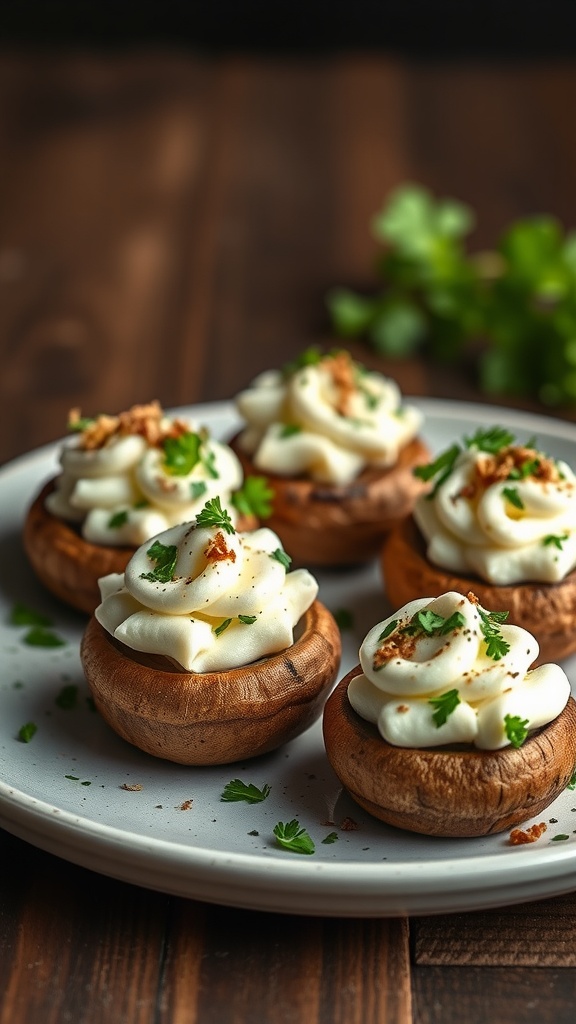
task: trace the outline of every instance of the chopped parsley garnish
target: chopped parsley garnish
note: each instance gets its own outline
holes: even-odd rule
[[[448,617],[444,617],[429,609],[424,609],[415,613],[407,626],[403,627],[402,632],[408,635],[418,635],[424,633],[429,636],[437,635],[442,636],[462,627],[465,623],[465,617],[459,612],[454,612]]]
[[[568,838],[570,838],[568,834],[556,834],[555,836],[551,837],[551,841],[555,842],[560,841],[565,841],[570,839]]]
[[[171,475],[180,476],[185,476],[190,473],[200,460],[200,451],[203,440],[199,434],[187,431],[176,437],[168,437],[164,439],[162,446],[164,453],[164,470]]]
[[[206,493],[207,487],[206,483],[203,481],[194,481],[190,483],[190,494],[193,501],[197,500],[200,498]]]
[[[301,828],[298,820],[295,819],[285,824],[281,821],[274,827],[273,832],[278,844],[285,849],[297,853],[310,855],[315,852],[315,845],[308,832],[303,828]]]
[[[504,723],[506,735],[510,743],[513,747],[518,748],[524,743],[527,737],[529,721],[528,719],[523,720],[518,716],[514,716],[507,714],[504,719]]]
[[[208,501],[196,517],[196,524],[201,527],[214,527],[223,529],[227,534],[233,534],[236,532],[232,523],[230,515],[226,509],[222,509],[220,498],[217,496]]]
[[[201,455],[201,461],[204,468],[209,477],[213,479],[219,479],[219,474],[216,468],[216,457],[214,452],[207,448]]]
[[[290,556],[281,548],[277,548],[269,556],[276,560],[288,571],[292,560]]]
[[[451,474],[457,459],[461,452],[472,447],[489,454],[496,455],[502,450],[514,444],[516,437],[503,427],[495,426],[485,430],[479,428],[471,437],[464,437],[462,446],[456,443],[441,453],[429,464],[415,467],[413,474],[426,483],[435,479],[434,487],[429,497],[433,497],[438,489]],[[521,470],[514,470],[510,475],[510,479],[517,479],[527,477],[539,467],[539,458],[525,461]]]
[[[377,642],[380,643],[394,632],[399,624],[399,620],[391,620],[380,634],[378,638]]]
[[[250,625],[257,621],[257,615],[238,615],[239,622],[246,625]]]
[[[213,628],[213,632],[216,637],[218,637],[229,627],[232,622],[232,618],[227,618],[222,621],[219,625]]]
[[[78,685],[70,684],[63,687],[55,699],[56,705],[62,709],[70,710],[76,707],[78,698]]]
[[[337,841],[338,841],[339,837],[336,831],[332,831],[322,840],[322,844],[332,844]]]
[[[503,495],[509,503],[519,510],[523,510],[525,506],[516,488],[508,487],[504,487],[502,491]]]
[[[260,519],[266,519],[271,515],[274,492],[269,486],[266,478],[258,476],[248,476],[244,481],[242,487],[232,495],[231,502],[239,513],[246,516],[253,515]]]
[[[489,612],[477,605],[477,610],[480,617],[480,628],[486,643],[486,655],[494,661],[500,660],[510,649],[509,643],[505,641],[498,627],[498,624],[505,622],[508,616],[508,611],[494,612]]]
[[[548,546],[553,545],[560,550],[563,550],[563,543],[569,539],[569,534],[566,533],[562,535],[548,535],[544,537],[542,543],[544,546]]]
[[[288,362],[283,366],[282,371],[283,376],[287,377],[291,376],[300,370],[308,366],[317,365],[324,357],[324,355],[319,347],[314,345],[307,348],[300,353],[295,359]]]
[[[341,631],[347,630],[352,628],[354,623],[354,618],[352,613],[349,609],[343,608],[338,608],[333,614],[335,620],[338,626]]]
[[[457,689],[451,689],[443,694],[429,700],[428,702],[436,709],[433,713],[432,718],[438,728],[445,724],[449,716],[453,713],[457,706],[461,703],[458,691]]]
[[[515,480],[525,479],[537,472],[541,464],[541,460],[537,458],[525,460],[519,467],[513,467],[508,474],[508,479]]]
[[[270,792],[270,785],[264,784],[260,790],[251,783],[247,785],[239,779],[234,779],[225,786],[220,798],[224,802],[235,802],[244,801],[253,804],[264,801],[268,796]]]
[[[575,769],[568,783],[566,788],[570,790],[572,790],[576,789],[576,769]]]
[[[302,427],[296,424],[285,424],[280,427],[279,435],[280,439],[286,439],[302,432]]]
[[[108,521],[108,528],[112,529],[116,529],[122,527],[127,523],[129,516],[128,510],[122,510],[113,514]]]
[[[87,417],[76,417],[78,418],[68,420],[67,427],[68,431],[74,433],[81,433],[88,429],[91,425],[95,423],[95,419]]]
[[[26,743],[30,742],[33,737],[37,731],[37,725],[33,722],[28,722],[21,726],[18,732],[18,737],[19,741]]]
[[[25,644],[36,647],[59,647],[65,645],[66,641],[62,638],[51,629],[40,626],[31,628],[22,639]]]
[[[50,619],[44,615],[28,607],[22,603],[18,602],[13,605],[9,618],[9,624],[19,626],[51,626],[52,624]]]
[[[156,565],[154,569],[150,572],[141,574],[141,578],[146,579],[152,582],[166,583],[172,580],[177,558],[177,547],[174,545],[164,545],[156,539],[147,551],[147,555]]]

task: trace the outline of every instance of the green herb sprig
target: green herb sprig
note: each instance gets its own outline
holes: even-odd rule
[[[274,494],[265,477],[253,476],[247,476],[239,490],[233,493],[231,500],[233,505],[240,514],[247,516],[252,515],[260,519],[267,519],[271,514]]]
[[[574,373],[572,341],[576,335],[576,232],[566,232],[553,216],[526,217],[507,224],[492,250],[471,253],[468,240],[477,220],[471,208],[458,200],[437,198],[421,186],[409,183],[392,192],[370,227],[380,250],[376,265],[378,280],[371,294],[362,294],[345,287],[332,288],[325,298],[335,333],[345,338],[364,337],[375,350],[388,356],[403,357],[422,349],[438,361],[463,360],[472,354],[477,361],[480,386],[486,393],[531,396],[549,405],[576,404],[576,377]],[[479,355],[477,340],[484,341]]]
[[[260,789],[251,783],[247,784],[238,779],[235,779],[226,784],[220,798],[222,802],[235,802],[244,801],[250,804],[260,803],[266,799],[270,793],[271,788],[268,784],[264,784]]]
[[[509,615],[509,611],[487,611],[478,604],[477,609],[480,619],[480,628],[486,644],[486,655],[494,661],[498,661],[507,654],[510,649],[510,645],[503,637],[501,632],[498,627],[501,623],[505,622]]]
[[[278,844],[285,849],[296,853],[310,855],[315,852],[315,844],[307,831],[300,827],[298,819],[294,819],[287,823],[280,822],[274,827],[273,832]]]
[[[507,714],[504,719],[504,723],[506,735],[511,745],[515,748],[520,748],[527,738],[529,721],[526,719],[521,719],[520,716],[512,716]]]
[[[208,500],[201,511],[196,515],[196,524],[201,527],[213,527],[221,529],[230,535],[236,532],[231,520],[230,514],[227,510],[222,508],[220,498],[217,496]]]
[[[432,717],[437,729],[445,724],[449,716],[454,712],[456,708],[461,702],[459,694],[457,689],[452,689],[434,698],[432,698],[427,702],[435,708]]]

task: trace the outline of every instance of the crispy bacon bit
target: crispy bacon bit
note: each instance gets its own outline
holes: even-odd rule
[[[533,449],[521,446],[508,446],[495,455],[484,454],[478,461],[476,467],[476,475],[481,486],[485,488],[497,482],[509,479],[511,472],[515,470],[521,470],[526,463],[533,463],[530,473],[531,477],[547,483],[558,483],[561,478],[555,462]]]
[[[518,845],[522,845],[536,842],[547,829],[545,821],[531,826],[527,830],[517,829],[513,829],[509,838],[509,844],[513,846]]]
[[[182,811],[186,811],[191,809],[193,803],[192,799],[189,799],[184,801],[176,808]]]
[[[406,704],[401,704],[396,707],[396,711],[399,713],[405,713],[409,711],[409,706],[405,705]]]
[[[357,391],[355,379],[353,362],[348,352],[340,352],[325,361],[323,364],[329,373],[338,392],[336,404],[336,410],[340,415],[345,416],[349,414],[349,405],[351,397]]]
[[[89,423],[81,433],[79,443],[81,448],[88,450],[100,449],[114,436],[138,435],[143,437],[150,446],[158,446],[168,437],[177,438],[190,429],[185,421],[178,419],[164,423],[164,413],[158,401],[155,400],[147,404],[136,405],[116,416],[101,414]],[[81,418],[79,408],[73,408],[69,414],[69,425],[74,426]]]
[[[124,783],[119,787],[123,790],[131,792],[137,792],[142,791],[144,785],[140,784],[132,784]]]
[[[416,647],[416,637],[397,631],[386,639],[382,645],[376,650],[373,660],[373,667],[376,671],[395,657],[405,660],[409,660],[413,657]]]
[[[204,552],[204,555],[209,562],[214,562],[228,560],[234,563],[236,560],[236,552],[228,548],[224,534],[219,530],[213,539],[212,538]]]
[[[359,826],[355,820],[349,817],[347,817],[342,820],[340,827],[341,831],[354,831],[359,830]]]

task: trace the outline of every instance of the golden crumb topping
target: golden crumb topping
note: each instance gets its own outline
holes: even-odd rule
[[[83,423],[79,408],[70,409],[68,420],[70,430],[77,429],[82,424],[79,433],[79,446],[86,451],[102,448],[113,436],[141,435],[150,446],[158,446],[168,437],[177,438],[190,429],[185,422],[177,419],[166,421],[163,411],[158,401],[154,399],[151,403],[135,405],[117,415],[100,414],[95,418]]]

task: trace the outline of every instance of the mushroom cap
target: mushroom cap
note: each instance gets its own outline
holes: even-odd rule
[[[381,563],[387,597],[392,608],[398,608],[423,595],[434,597],[449,591],[457,591],[463,594],[473,591],[482,607],[493,611],[508,610],[507,622],[524,628],[535,636],[540,646],[537,664],[560,661],[576,650],[576,570],[557,583],[528,582],[501,586],[488,583],[475,576],[460,575],[435,565],[427,559],[423,537],[411,515],[390,533],[382,548]]]
[[[572,776],[576,762],[576,703],[571,697],[563,711],[553,722],[531,735],[520,748],[508,747],[495,751],[448,748],[405,748],[393,746],[383,739],[376,727],[359,716],[350,705],[347,694],[349,681],[362,671],[357,665],[337,686],[326,703],[323,719],[324,741],[328,758],[337,776],[355,801],[372,815],[389,824],[417,833],[449,837],[473,837],[504,831],[542,812],[564,789]]]
[[[332,614],[316,600],[304,615],[296,629],[294,643],[286,650],[239,668],[220,672],[194,673],[184,671],[163,658],[133,651],[112,638],[92,616],[81,642],[81,659],[94,701],[105,720],[125,740],[155,756],[186,765],[217,765],[250,758],[269,751],[299,735],[320,716],[324,702],[337,676],[341,653],[340,633]]]
[[[422,440],[416,438],[401,449],[397,463],[389,468],[375,466],[364,469],[352,483],[346,485],[315,482],[306,476],[288,477],[260,470],[239,444],[239,434],[228,442],[240,460],[245,475],[265,476],[274,494],[272,512],[265,525],[277,533],[296,564],[311,566],[332,566],[351,565],[366,561],[377,554],[387,533],[410,513],[416,499],[427,487],[413,475],[413,468],[429,460],[429,450]]]

